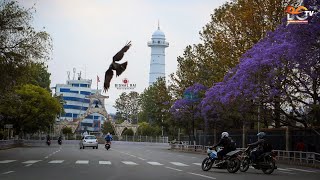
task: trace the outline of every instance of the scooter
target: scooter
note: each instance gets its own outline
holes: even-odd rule
[[[229,173],[234,173],[238,171],[240,167],[240,160],[239,156],[241,153],[241,151],[239,150],[235,150],[228,153],[224,156],[222,160],[219,160],[217,154],[217,152],[221,151],[222,149],[221,147],[217,147],[216,150],[214,150],[210,148],[207,151],[208,156],[204,159],[201,166],[203,171],[207,171],[211,169],[212,168],[223,169],[227,169]]]
[[[105,142],[105,147],[108,151],[111,147],[111,142],[107,142],[106,144]]]

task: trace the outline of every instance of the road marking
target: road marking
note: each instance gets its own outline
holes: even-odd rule
[[[133,157],[137,157],[138,156],[133,155],[129,155]]]
[[[78,160],[74,163],[79,164],[88,164],[90,162],[87,160]]]
[[[286,172],[282,171],[277,171],[280,173],[290,174],[293,175],[297,173]]]
[[[17,160],[2,160],[1,162],[0,160],[0,164],[9,163],[16,161]]]
[[[283,171],[292,171],[294,170],[285,169],[281,168],[277,168],[278,170]]]
[[[145,160],[147,160],[139,157],[137,158],[144,161]]]
[[[199,166],[203,165],[200,163],[192,163]]]
[[[120,161],[123,163],[127,165],[139,165],[135,163],[130,161]]]
[[[193,158],[197,158],[195,157],[190,157]]]
[[[156,162],[146,162],[152,165],[163,165],[163,164]]]
[[[28,165],[24,165],[27,167],[31,166],[33,164],[26,164]]]
[[[190,166],[179,162],[169,162],[172,164],[178,166]]]
[[[59,163],[63,163],[65,161],[63,160],[53,160],[47,163],[53,163],[54,164]]]
[[[32,164],[40,161],[42,160],[30,160],[28,161],[23,162],[21,163],[28,164]]]
[[[106,164],[111,165],[111,162],[109,161],[99,161],[99,164]]]
[[[169,167],[164,167],[166,168],[178,171],[182,171],[182,170]]]
[[[303,169],[291,168],[287,168],[287,169],[300,171],[305,172],[316,173],[316,171],[312,171]]]
[[[3,174],[7,174],[15,172],[16,171],[9,171],[2,173]]]
[[[211,179],[216,179],[216,178],[204,175],[200,174],[199,174],[188,172],[190,174],[199,176]]]

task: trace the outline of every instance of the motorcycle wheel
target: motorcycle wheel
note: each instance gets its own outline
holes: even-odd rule
[[[249,169],[250,163],[249,165],[249,160],[250,159],[246,158],[242,161],[241,160],[240,169],[241,172],[245,172]]]
[[[227,165],[227,169],[229,173],[233,173],[237,172],[240,168],[240,160],[236,157],[231,158],[229,161],[228,159]]]
[[[213,164],[214,160],[212,160],[208,157],[206,157],[203,161],[201,167],[203,171],[207,171],[210,170]]]
[[[273,159],[267,159],[265,163],[267,163],[265,164],[271,167],[267,169],[263,168],[262,169],[263,173],[266,174],[270,174],[274,171],[275,167],[275,163]]]

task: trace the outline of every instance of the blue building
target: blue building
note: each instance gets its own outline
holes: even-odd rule
[[[65,120],[70,121],[81,120],[80,124],[80,128],[79,130],[83,131],[87,131],[96,132],[100,131],[101,126],[106,119],[103,115],[99,113],[95,113],[89,114],[87,112],[90,104],[90,100],[88,96],[96,94],[101,94],[101,90],[91,89],[92,80],[86,79],[81,79],[81,72],[77,79],[70,80],[70,76],[65,84],[57,84],[55,88],[55,92],[57,96],[62,95],[63,100],[65,101],[63,106],[65,113],[60,115],[59,119],[56,120],[59,121]],[[95,99],[91,106],[98,107],[104,107],[100,99]]]

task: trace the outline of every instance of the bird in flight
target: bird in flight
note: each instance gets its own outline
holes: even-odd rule
[[[108,69],[105,73],[104,88],[104,92],[108,91],[108,90],[110,86],[110,82],[113,76],[113,70],[117,71],[116,72],[116,77],[121,75],[125,70],[127,66],[127,61],[121,64],[116,62],[121,60],[123,57],[125,52],[129,49],[131,45],[131,41],[129,41],[117,54],[113,56],[113,60]]]

